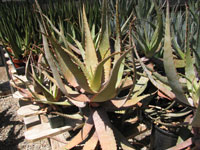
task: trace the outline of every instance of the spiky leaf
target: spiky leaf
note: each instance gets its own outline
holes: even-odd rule
[[[66,146],[65,148],[67,149],[71,149],[80,143],[87,138],[90,132],[93,127],[93,124],[92,113],[91,116],[90,116],[85,124],[78,134],[74,137],[73,138]]]
[[[50,51],[49,49],[48,40],[47,42],[47,37],[44,35],[42,35],[43,42],[45,54],[46,57],[50,67],[52,71],[53,75],[56,80],[56,81],[63,93],[67,94],[67,91],[65,90],[64,85],[62,81],[59,73],[56,66]],[[45,33],[45,26],[46,28],[45,24],[42,24],[39,19],[38,20],[40,27],[42,33]],[[42,11],[39,8],[38,8],[40,11]],[[41,13],[43,12],[39,12]]]
[[[83,148],[83,150],[95,150],[96,147],[98,143],[98,137],[96,132],[94,132],[92,136],[90,138],[85,144]]]
[[[117,147],[113,131],[111,125],[110,121],[105,111],[101,108],[98,108],[94,111],[93,116],[94,123],[98,138],[100,142],[101,148],[104,150],[110,150],[112,147],[112,150],[117,150]]]
[[[65,71],[69,68],[72,73],[76,79],[78,84],[79,84],[79,86],[83,88],[85,90],[91,93],[93,93],[90,88],[88,84],[87,78],[86,77],[82,70],[77,66],[78,65],[74,63],[69,55],[70,52],[66,53],[56,41],[52,37],[48,37],[52,43],[52,44],[55,48],[55,53],[56,51],[58,61],[60,65],[62,71],[64,75],[68,73],[68,72]],[[85,71],[86,73],[86,70]]]
[[[121,32],[119,18],[119,9],[118,11],[119,7],[119,0],[117,0],[116,5],[116,34],[115,47],[115,51],[117,52],[121,52],[122,43],[121,40]],[[116,87],[118,87],[121,81],[123,75],[124,69],[124,61],[123,61],[120,66],[119,72],[118,74],[118,78],[117,82]],[[114,58],[114,62],[115,62],[120,58],[120,54],[116,55]]]
[[[135,105],[142,100],[148,97],[149,95],[150,97],[150,94],[146,94],[146,95],[139,96],[135,97],[135,96],[128,100],[126,102],[123,106],[124,107],[130,107]]]
[[[93,78],[91,82],[91,85],[90,86],[93,91],[97,92],[101,86],[102,82],[102,78],[103,72],[102,72],[104,68],[104,64],[108,61],[109,61],[109,59],[115,55],[119,54],[117,53],[115,53],[111,55],[101,61],[97,66],[95,70]]]
[[[121,144],[122,149],[127,150],[134,150],[133,146],[129,143],[127,139],[119,132],[121,131],[117,131],[119,130],[113,127],[114,129],[114,130],[116,137],[118,143],[119,141],[120,146]]]
[[[169,10],[169,5],[168,3],[167,8],[166,23],[165,34],[164,51],[164,57],[163,55],[164,62],[164,66],[165,72],[167,76],[168,80],[173,92],[174,92],[178,100],[183,103],[187,105],[190,105],[187,99],[184,94],[183,90],[179,82],[178,75],[177,77],[176,69],[174,63],[173,57],[171,44],[170,27]]]
[[[108,14],[107,10],[108,12],[108,8],[107,4],[108,6],[107,0],[103,0],[102,9],[102,20],[101,25],[102,23],[101,31],[102,29],[100,36],[100,41],[99,50],[101,57],[101,59],[103,59],[110,55],[111,54],[110,50],[109,37],[109,27]],[[109,78],[110,73],[111,69],[111,60],[108,60],[104,65],[105,80],[106,82]]]
[[[85,39],[85,58],[84,62],[88,71],[88,73],[89,71],[91,76],[92,76],[96,67],[98,63],[98,61],[96,51],[94,46],[93,39],[92,39],[89,27],[86,16],[85,9],[83,6],[83,21],[84,25]]]
[[[116,96],[117,92],[116,85],[118,77],[118,73],[120,68],[121,63],[126,56],[130,51],[131,50],[126,50],[128,51],[125,51],[114,65],[112,72],[109,79],[106,84],[100,92],[93,96],[95,97],[92,98],[92,102],[103,102],[108,100]]]

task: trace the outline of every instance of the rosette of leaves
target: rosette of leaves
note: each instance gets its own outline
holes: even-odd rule
[[[35,17],[33,15],[31,5],[28,1],[24,2],[15,2],[11,1],[13,2],[1,2],[0,11],[1,18],[0,22],[1,42],[6,46],[12,49],[12,52],[8,51],[10,55],[14,57],[14,58],[21,59],[24,57],[28,56],[30,48],[31,47],[33,43],[37,43],[39,38],[39,34],[37,34],[36,29],[37,21]]]
[[[55,81],[52,76],[52,72],[48,70],[49,68],[48,64],[44,63],[46,62],[44,56],[41,54],[39,57],[39,61],[36,62],[29,56],[26,67],[26,77],[28,80],[28,82],[25,82],[19,78],[18,79],[24,84],[26,88],[15,85],[15,87],[20,93],[23,97],[22,100],[29,101],[33,102],[35,105],[39,105],[40,107],[38,111],[35,113],[40,114],[54,114],[70,119],[67,121],[69,121],[68,125],[73,126],[80,126],[80,124],[73,124],[72,122],[76,120],[80,121],[84,118],[83,117],[78,110],[79,109],[74,109],[75,108],[62,93],[60,89],[57,85]],[[74,110],[73,112],[72,109]]]
[[[146,55],[145,56],[150,58],[154,56],[156,52],[160,50],[162,38],[163,38],[163,27],[162,12],[159,7],[157,3],[158,2],[152,1],[145,1],[145,3],[141,1],[138,1],[138,3],[135,7],[135,14],[136,20],[134,24],[135,28],[134,31],[136,31],[132,34],[136,42],[135,41],[138,50],[139,50]],[[155,20],[155,16],[156,14],[156,18]]]
[[[200,89],[197,70],[198,70],[195,60],[196,53],[197,49],[192,51],[191,45],[189,38],[190,32],[188,21],[188,13],[189,15],[188,7],[186,7],[185,29],[186,29],[184,37],[184,43],[180,43],[184,45],[184,51],[185,51],[183,59],[185,62],[184,68],[183,66],[184,71],[178,73],[175,63],[175,58],[177,58],[172,48],[172,40],[170,27],[169,4],[167,6],[166,17],[164,45],[163,61],[164,69],[166,76],[162,76],[156,72],[148,69],[140,59],[141,64],[143,68],[148,75],[148,76],[151,81],[165,96],[174,101],[179,103],[180,106],[185,107],[184,109],[187,110],[188,108],[188,112],[185,112],[185,116],[193,110],[193,120],[191,124],[195,132],[193,136],[198,136],[200,124],[199,115],[199,111],[200,107],[199,102],[199,93]],[[176,111],[179,113],[174,114],[173,113],[174,117],[181,117],[181,111]],[[168,116],[173,114],[167,113],[163,116]],[[184,141],[181,141],[180,146],[184,144]],[[135,51],[138,58],[139,58],[137,51]],[[160,81],[162,82],[156,82],[156,80]],[[196,146],[198,150],[198,143]],[[197,43],[199,42],[194,42]]]
[[[188,7],[186,7],[186,25],[185,46],[185,59],[184,57],[186,64],[184,70],[185,70],[185,74],[184,76],[186,80],[187,89],[186,93],[183,89],[179,81],[179,78],[177,74],[176,69],[173,62],[173,58],[171,44],[170,28],[169,11],[169,7],[168,5],[166,20],[165,40],[164,53],[164,57],[163,55],[164,60],[164,64],[165,70],[169,84],[172,89],[178,100],[186,106],[195,108],[192,124],[192,126],[194,130],[194,136],[196,137],[199,132],[200,125],[199,114],[199,110],[200,106],[199,101],[199,93],[200,89],[198,77],[196,70],[198,70],[197,65],[195,65],[194,57],[197,52],[198,49],[194,50],[196,51],[191,51],[189,37],[189,32],[188,17]],[[195,142],[197,150],[199,147],[196,141]],[[198,42],[196,42],[197,44],[198,46]]]
[[[138,80],[138,84],[135,84],[134,80],[136,80],[135,76],[136,72],[134,65],[134,61],[131,63],[127,63],[127,57],[131,57],[131,49],[125,50],[127,49],[122,48],[119,29],[116,29],[115,52],[111,54],[109,40],[109,28],[108,4],[106,0],[104,0],[102,4],[102,26],[98,37],[94,43],[92,38],[85,11],[83,6],[82,17],[82,23],[84,39],[82,43],[72,36],[71,36],[74,42],[69,44],[64,35],[62,26],[58,29],[45,17],[36,1],[40,14],[39,22],[41,31],[43,34],[43,42],[45,54],[53,74],[55,80],[54,82],[68,98],[69,102],[82,109],[85,118],[85,122],[79,133],[66,145],[65,149],[70,149],[82,142],[86,141],[83,149],[94,149],[99,146],[104,150],[112,148],[113,150],[118,148],[118,146],[124,149],[133,149],[132,146],[125,138],[112,124],[108,116],[107,111],[112,111],[124,109],[134,106],[136,103],[150,95],[141,95],[145,89],[149,78],[142,77]],[[49,25],[60,37],[63,41],[64,45],[59,44],[57,40],[52,36]],[[122,97],[118,97],[119,93],[125,89],[129,91]],[[48,42],[50,42],[53,48],[53,53],[49,48]],[[63,79],[67,80],[66,84]],[[46,23],[46,19],[49,24]]]
[[[47,72],[47,70],[49,67],[50,66],[43,64],[45,63],[41,61],[43,57],[43,54],[40,54],[39,59],[37,62],[33,59],[31,55],[29,57],[27,61],[25,72],[27,73],[25,75],[28,82],[23,81],[23,80],[16,76],[25,86],[27,88],[23,88],[25,87],[15,85],[15,87],[22,95],[24,100],[30,100],[33,102],[37,102],[47,104],[67,105],[71,106],[70,105],[67,101],[59,103],[59,101],[62,96],[61,92],[57,85],[53,82],[50,80],[53,80],[51,74],[51,72]]]

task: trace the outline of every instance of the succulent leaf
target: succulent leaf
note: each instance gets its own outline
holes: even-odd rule
[[[135,105],[142,100],[148,97],[149,96],[151,95],[149,94],[145,94],[147,95],[137,96],[138,97],[134,96],[130,99],[126,101],[126,103],[122,106],[125,107],[130,107]]]
[[[116,33],[115,48],[115,52],[121,52],[122,43],[121,38],[121,32],[119,18],[119,9],[118,11],[119,7],[118,9],[119,5],[119,0],[117,0],[116,3]],[[118,79],[116,85],[116,87],[118,87],[121,81],[123,75],[124,69],[124,61],[123,61],[120,66],[119,72],[118,75]],[[120,58],[120,54],[119,54],[115,56],[114,59],[114,63]]]
[[[97,92],[100,88],[102,84],[102,78],[103,72],[102,72],[104,68],[104,64],[112,58],[110,57],[114,57],[113,56],[118,54],[119,53],[115,53],[111,55],[101,61],[97,66],[95,70],[93,78],[91,82],[91,85],[90,86],[93,91]]]
[[[87,20],[86,13],[85,14],[85,9],[83,6],[83,21],[84,25],[85,41],[85,57],[84,62],[88,72],[89,72],[90,76],[92,77],[98,63],[98,60],[96,50],[94,46],[93,40],[91,36],[91,34]]]
[[[59,74],[56,66],[50,51],[49,49],[48,40],[47,42],[47,38],[43,33],[42,38],[44,47],[45,55],[49,64],[50,67],[53,73],[53,75],[56,80],[57,81],[60,88],[63,93],[67,94],[67,92],[64,87],[64,85]],[[38,17],[38,21],[40,28],[41,32],[47,34],[49,33],[45,33],[49,31],[47,31],[47,27],[44,22],[43,18],[40,19],[42,19],[42,24],[39,19]],[[42,12],[38,3],[37,0],[36,1],[36,3],[39,11],[41,15],[41,18],[42,16]]]
[[[135,150],[135,148],[133,148],[133,146],[128,142],[127,138],[126,138],[120,133],[121,132],[117,130],[119,129],[117,129],[114,127],[113,126],[114,130],[113,128],[117,141],[118,143],[119,141],[120,146],[121,144],[122,149],[127,150]]]
[[[74,56],[68,51],[64,51],[61,47],[52,37],[48,37],[50,41],[51,41],[53,46],[55,47],[55,51],[57,55],[57,58],[59,63],[64,76],[69,72],[66,72],[67,69],[65,68],[69,68],[76,79],[78,84],[86,91],[92,93],[94,92],[90,89],[87,79],[84,73],[82,72],[87,70],[80,70],[83,69],[83,68],[80,69],[79,66],[72,61],[71,56]],[[72,58],[76,59],[76,55],[75,57]],[[83,64],[82,67],[84,67]],[[67,52],[69,53],[66,53]],[[70,54],[72,55],[69,55]]]
[[[83,150],[95,150],[97,146],[99,140],[98,139],[97,133],[95,132],[94,132],[90,139],[86,142],[83,148]]]
[[[166,73],[168,80],[173,92],[174,92],[178,100],[183,103],[190,106],[190,104],[185,96],[182,88],[179,82],[179,80],[177,76],[176,69],[174,63],[173,57],[171,44],[170,27],[169,10],[169,5],[168,3],[167,8],[166,22],[165,35],[164,49],[164,53],[163,57],[165,73]]]
[[[111,126],[112,126],[108,117],[105,111],[101,108],[97,108],[94,112],[92,117],[93,117],[95,129],[96,129],[97,135],[102,149],[105,150],[110,150],[112,147],[112,150],[117,150],[117,147],[114,134]]]
[[[159,25],[157,25],[154,33],[151,40],[150,47],[151,47],[150,49],[151,53],[150,51],[151,56],[153,55],[158,48],[160,43],[162,39],[163,33],[163,25],[162,14],[159,10],[158,6],[157,5],[155,1],[154,4],[157,15],[157,24]]]
[[[160,84],[154,80],[154,79],[151,74],[151,72],[147,69],[145,65],[142,61],[138,54],[137,50],[136,50],[135,46],[134,46],[134,51],[136,55],[136,56],[138,59],[144,71],[147,75],[152,84],[156,87],[161,91],[166,94],[169,98],[174,99],[175,99],[175,94],[169,90],[165,88],[162,84]],[[134,42],[135,41],[132,41],[133,45],[134,45],[135,45]]]
[[[76,136],[74,136],[72,140],[67,144],[65,148],[67,149],[71,149],[86,139],[91,131],[94,125],[93,124],[92,114],[91,114],[86,122],[83,127]]]
[[[102,24],[100,36],[100,41],[99,50],[101,57],[101,59],[103,59],[107,57],[111,54],[110,50],[109,35],[109,27],[108,14],[107,10],[108,11],[107,0],[103,0],[102,16],[102,20],[101,24]],[[109,78],[111,70],[111,60],[108,60],[104,65],[104,72],[105,80],[106,82]]]
[[[147,77],[141,76],[140,78],[135,85],[133,92],[133,97],[137,97],[139,95],[143,93],[147,86],[147,84],[149,80]]]
[[[126,56],[130,51],[131,50],[126,50],[128,51],[125,51],[114,65],[114,66],[111,73],[109,80],[107,81],[105,85],[97,94],[92,97],[91,101],[94,102],[103,102],[108,100],[116,96],[117,92],[116,85],[118,79],[118,75],[121,63]]]

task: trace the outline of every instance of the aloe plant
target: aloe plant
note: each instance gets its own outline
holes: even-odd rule
[[[158,65],[151,62],[147,67],[140,57],[135,45],[134,46],[136,56],[149,79],[152,83],[158,90],[158,96],[161,97],[159,101],[153,102],[159,104],[155,106],[149,106],[145,111],[152,120],[157,124],[162,125],[166,127],[175,127],[176,130],[178,126],[182,126],[182,122],[173,122],[174,119],[179,121],[193,112],[193,119],[194,119],[192,124],[188,123],[188,131],[191,135],[191,124],[194,128],[195,132],[194,136],[198,136],[199,132],[199,111],[199,86],[197,70],[194,59],[196,54],[195,50],[189,46],[196,47],[191,43],[190,36],[193,36],[193,31],[189,29],[192,26],[189,26],[189,14],[188,7],[186,7],[184,24],[182,24],[182,29],[185,28],[184,35],[183,39],[184,39],[183,43],[179,42],[183,45],[183,58],[178,51],[174,51],[172,42],[174,42],[173,37],[177,36],[174,31],[171,37],[171,33],[170,20],[169,14],[169,3],[167,6],[165,26],[165,30],[163,59],[160,64],[164,66],[163,72],[157,70]],[[181,67],[181,70],[178,70],[177,60],[177,58],[182,59],[180,62],[184,62]],[[178,143],[184,142],[181,138],[185,133],[180,133]],[[179,109],[168,110],[177,105]],[[159,105],[164,102],[164,106]],[[177,14],[171,14],[174,15],[180,15],[179,13]],[[133,45],[136,42],[132,41]],[[187,138],[191,136],[190,134]]]
[[[27,56],[28,52],[33,43],[38,44],[35,42],[37,42],[39,38],[39,34],[37,34],[36,30],[37,26],[36,28],[37,23],[35,18],[33,15],[31,5],[27,2],[21,2],[20,4],[16,2],[1,2],[1,9],[0,13],[1,15],[0,26],[1,26],[0,30],[2,39],[1,40],[4,45],[9,47],[12,49],[12,53],[9,54],[13,55],[16,58],[21,58]]]
[[[108,2],[104,0],[102,4],[102,25],[100,34],[96,41],[93,39],[87,19],[84,5],[83,7],[83,11],[81,12],[82,20],[84,43],[80,42],[74,38],[72,45],[63,34],[63,28],[57,29],[45,15],[44,16],[37,2],[36,3],[40,13],[40,17],[39,21],[41,30],[43,34],[43,43],[45,51],[45,56],[49,58],[47,59],[53,74],[55,84],[59,86],[62,92],[66,95],[70,102],[83,109],[83,113],[86,109],[87,114],[84,114],[86,119],[84,126],[81,130],[66,146],[67,149],[71,149],[86,139],[90,135],[92,135],[85,144],[84,149],[95,149],[99,142],[102,149],[110,149],[110,147],[117,150],[117,142],[119,142],[123,149],[132,149],[132,147],[123,136],[112,125],[108,116],[107,111],[122,109],[134,106],[135,104],[150,95],[140,95],[144,90],[146,88],[141,88],[141,84],[134,84],[131,78],[131,73],[137,73],[135,69],[129,69],[134,66],[134,63],[128,68],[124,66],[127,57],[130,56],[131,49],[127,50],[121,47],[119,29],[115,29],[118,36],[115,42],[117,46],[115,54],[110,52],[109,35],[108,6]],[[51,27],[59,36],[66,45],[62,46],[51,33],[49,27]],[[119,93],[124,89],[130,89],[129,94],[123,97],[118,98]],[[53,57],[48,45],[48,40],[53,47],[56,60]],[[60,71],[63,76],[68,84],[64,84],[63,78],[60,75]],[[148,81],[145,77],[145,82],[142,83],[146,85]],[[56,65],[57,62],[59,65],[59,71]],[[48,24],[45,23],[47,19]],[[72,47],[73,44],[76,48]],[[119,21],[115,22],[119,24]],[[77,53],[77,48],[79,52]]]
[[[196,111],[194,113],[192,124],[194,131],[194,135],[195,137],[198,136],[199,132],[199,127],[200,129],[199,122],[200,124],[199,115],[199,110],[200,106],[199,101],[199,87],[198,78],[196,75],[195,69],[194,62],[192,58],[190,48],[189,41],[187,38],[189,34],[188,32],[186,35],[185,49],[186,51],[185,61],[186,61],[185,71],[185,75],[187,82],[188,93],[187,98],[184,94],[181,90],[182,90],[180,85],[179,85],[178,81],[174,71],[173,70],[174,73],[168,74],[168,77],[167,75],[169,82],[170,82],[170,78],[174,78],[173,82],[175,82],[178,84],[176,85],[169,83],[177,98],[182,99],[182,103],[183,102],[188,105],[191,106],[191,105],[196,108]],[[167,62],[167,54],[168,56],[168,58],[172,59],[173,62],[173,58],[172,55],[169,55],[171,47],[170,48],[170,35],[169,24],[170,26],[169,17],[169,9],[167,12],[166,35],[166,39],[165,44],[168,45],[169,45],[169,47],[166,46],[165,50],[164,57],[166,61],[165,63],[166,69],[170,69],[166,67],[168,67],[172,68],[173,66],[173,64],[169,64],[169,62]],[[195,142],[197,150],[199,148],[197,140]],[[193,101],[189,104],[188,101],[189,99]],[[188,13],[188,9],[186,6],[186,14]],[[187,31],[188,31],[188,26],[186,27]]]
[[[150,57],[154,56],[156,52],[160,49],[160,45],[162,40],[163,34],[163,29],[162,12],[159,7],[157,3],[154,1],[148,1],[145,3],[139,1],[137,6],[135,8],[136,17],[135,26],[135,32],[133,35],[136,41],[136,46],[138,47],[137,49],[141,51],[145,54],[146,57]],[[152,16],[154,10],[155,8],[156,14],[156,22],[155,20]],[[146,8],[146,12],[145,10]]]

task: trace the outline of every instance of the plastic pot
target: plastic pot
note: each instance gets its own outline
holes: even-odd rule
[[[154,124],[152,128],[151,139],[150,146],[150,150],[165,150],[171,147],[176,145],[178,137],[179,136],[173,133],[162,129],[155,125]]]

